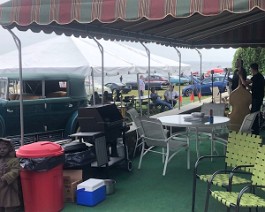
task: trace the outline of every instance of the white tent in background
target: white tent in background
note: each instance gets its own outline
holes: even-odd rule
[[[85,42],[81,39],[73,37],[58,36],[53,38],[22,48],[22,65],[23,71],[46,72],[58,72],[71,73],[73,72],[84,75],[91,76],[91,66],[94,71],[94,76],[102,76],[102,63],[100,51],[95,42],[93,41],[90,43]],[[104,52],[104,71],[111,75],[124,74],[122,73],[134,72],[134,66],[131,64],[122,60],[107,52]],[[0,72],[19,72],[18,63],[18,55],[17,51],[13,51],[0,56]]]
[[[103,45],[105,51],[110,52],[123,60],[128,62],[134,64],[136,73],[146,73],[148,68],[148,60],[146,52],[142,50],[132,47],[120,42],[111,42],[102,39],[98,41]],[[173,60],[153,54],[150,51],[150,69],[151,73],[157,73],[166,74],[166,76],[169,72],[170,74],[177,75],[179,71],[179,62],[177,61]],[[181,68],[182,72],[186,73],[189,75],[191,70],[191,66],[188,64],[181,63]],[[87,39],[84,41],[88,42],[92,42],[92,40]],[[178,58],[177,53],[176,51],[176,59]]]
[[[22,48],[22,65],[23,71],[46,72],[54,72],[63,71],[64,73],[73,72],[85,75],[90,76],[93,68],[94,76],[98,77],[102,77],[102,59],[100,51],[95,41],[87,38],[80,38],[61,36],[57,36],[50,39],[33,44]],[[104,52],[104,75],[108,75],[110,76],[122,74],[123,75],[141,73],[147,73],[148,67],[148,60],[145,52],[116,42],[101,40],[98,42],[103,46]],[[150,69],[151,73],[161,73],[165,74],[169,73],[174,74],[178,74],[179,66],[179,62],[155,55],[151,53]],[[0,56],[0,72],[18,72],[18,54],[16,50]],[[190,65],[181,63],[182,70],[190,70]]]

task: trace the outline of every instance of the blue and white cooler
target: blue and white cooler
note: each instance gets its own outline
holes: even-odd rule
[[[90,206],[94,206],[106,199],[106,187],[104,181],[104,180],[92,178],[89,179],[77,185],[76,198],[77,196],[77,204],[81,205]]]

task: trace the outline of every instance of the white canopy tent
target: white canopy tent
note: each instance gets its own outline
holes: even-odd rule
[[[104,48],[105,52],[111,53],[122,60],[134,65],[136,67],[135,68],[134,72],[128,71],[128,74],[139,73],[147,73],[148,67],[148,59],[145,51],[138,49],[122,43],[118,42],[112,42],[101,39],[102,40],[98,40]],[[167,75],[168,73],[173,74],[178,74],[179,68],[179,62],[156,55],[151,52],[150,55],[150,71],[153,73],[159,73]],[[181,70],[184,71],[188,72],[188,75],[191,68],[189,64],[187,64],[181,63]],[[83,39],[81,40],[87,43],[93,44],[93,40],[91,39]],[[176,58],[178,58],[177,53],[176,54]]]
[[[78,38],[72,37],[59,36],[22,48],[22,65],[23,71],[46,72],[54,72],[63,71],[64,73],[73,72],[89,76],[91,75],[91,67],[94,69],[94,76],[101,76],[102,68],[101,55],[96,43],[93,45]],[[134,66],[131,64],[122,60],[107,52],[104,52],[104,70],[110,74],[116,74],[130,71],[134,72]],[[18,72],[18,60],[17,51],[13,51],[0,56],[0,72]]]

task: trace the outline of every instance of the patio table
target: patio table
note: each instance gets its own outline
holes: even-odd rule
[[[190,136],[190,132],[191,128],[195,128],[196,142],[196,149],[197,157],[199,157],[198,140],[198,134],[199,128],[210,128],[211,130],[211,155],[213,154],[214,148],[214,138],[213,140],[214,134],[214,129],[218,126],[226,126],[227,124],[230,120],[228,117],[220,116],[214,116],[214,121],[213,123],[198,121],[185,121],[185,117],[192,116],[189,114],[181,114],[177,115],[173,115],[158,117],[157,119],[161,121],[164,126],[173,127],[185,127],[187,130],[188,139]]]

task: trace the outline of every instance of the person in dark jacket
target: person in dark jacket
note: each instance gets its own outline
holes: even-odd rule
[[[239,71],[238,74],[240,78],[243,85],[250,87],[252,95],[251,113],[255,112],[260,111],[261,107],[263,103],[264,93],[264,88],[265,84],[263,75],[259,72],[258,65],[257,63],[253,63],[250,65],[250,69],[251,71],[253,76],[252,77],[250,80],[244,80],[243,76],[242,71]],[[253,124],[252,131],[253,134],[259,135],[260,128],[259,123],[258,116],[257,116]]]
[[[20,194],[18,176],[19,178],[20,168],[19,159],[15,157],[15,151],[10,141],[6,139],[0,138],[0,212],[12,212],[19,211],[20,201],[19,192]]]

